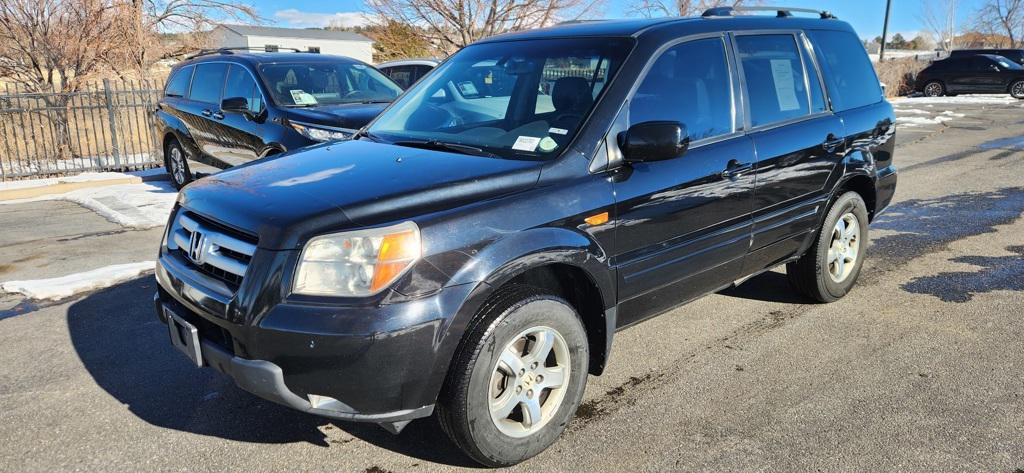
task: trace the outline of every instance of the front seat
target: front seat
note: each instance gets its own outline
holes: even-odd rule
[[[551,98],[555,110],[550,125],[555,128],[559,128],[567,130],[575,130],[593,103],[593,98],[589,82],[583,77],[564,77],[556,80],[552,88]]]

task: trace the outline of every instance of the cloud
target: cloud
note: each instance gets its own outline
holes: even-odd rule
[[[344,27],[365,26],[371,22],[373,16],[360,12],[345,12],[325,13],[301,11],[297,9],[286,9],[277,11],[272,15],[275,19],[289,27],[304,28],[333,26]]]

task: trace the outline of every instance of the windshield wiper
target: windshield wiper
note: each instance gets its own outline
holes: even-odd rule
[[[496,158],[501,157],[477,147],[456,143],[451,143],[434,140],[403,140],[393,142],[394,145],[446,151],[469,155]]]
[[[356,132],[351,138],[351,140],[356,140],[364,137],[374,142],[384,142],[384,140],[370,132],[364,128]]]
[[[357,103],[364,104],[388,103],[392,102],[392,100],[384,99],[373,99],[371,100],[365,100]]]

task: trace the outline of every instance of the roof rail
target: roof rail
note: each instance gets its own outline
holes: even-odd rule
[[[230,47],[207,49],[202,49],[196,53],[186,57],[186,60],[202,56],[214,54],[235,54],[235,51],[252,51],[273,52],[277,52],[281,50],[286,50],[296,52],[303,52],[299,49],[295,48],[282,48],[272,45],[267,45],[263,47]]]
[[[803,8],[773,7],[723,7],[709,8],[703,12],[702,17],[708,18],[737,16],[739,14],[757,12],[775,12],[778,18],[785,18],[792,17],[794,12],[803,13],[808,13],[818,15],[822,19],[837,19],[837,17],[828,11]]]

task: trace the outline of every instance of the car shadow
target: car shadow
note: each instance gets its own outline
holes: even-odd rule
[[[333,441],[327,432],[335,428],[381,448],[426,461],[458,466],[474,466],[470,459],[460,452],[443,432],[435,418],[414,421],[399,435],[393,435],[372,424],[339,422],[299,412],[256,397],[236,387],[231,379],[210,369],[197,369],[169,343],[166,326],[156,319],[151,298],[157,284],[152,276],[145,276],[96,292],[72,304],[68,310],[67,322],[73,346],[83,365],[98,385],[142,420],[160,427],[237,441],[274,444],[305,442],[326,447],[346,441]]]
[[[791,304],[809,304],[810,300],[802,296],[789,285],[784,269],[766,272],[751,278],[738,286],[733,286],[720,291],[719,294],[732,297],[769,302],[775,302]]]

